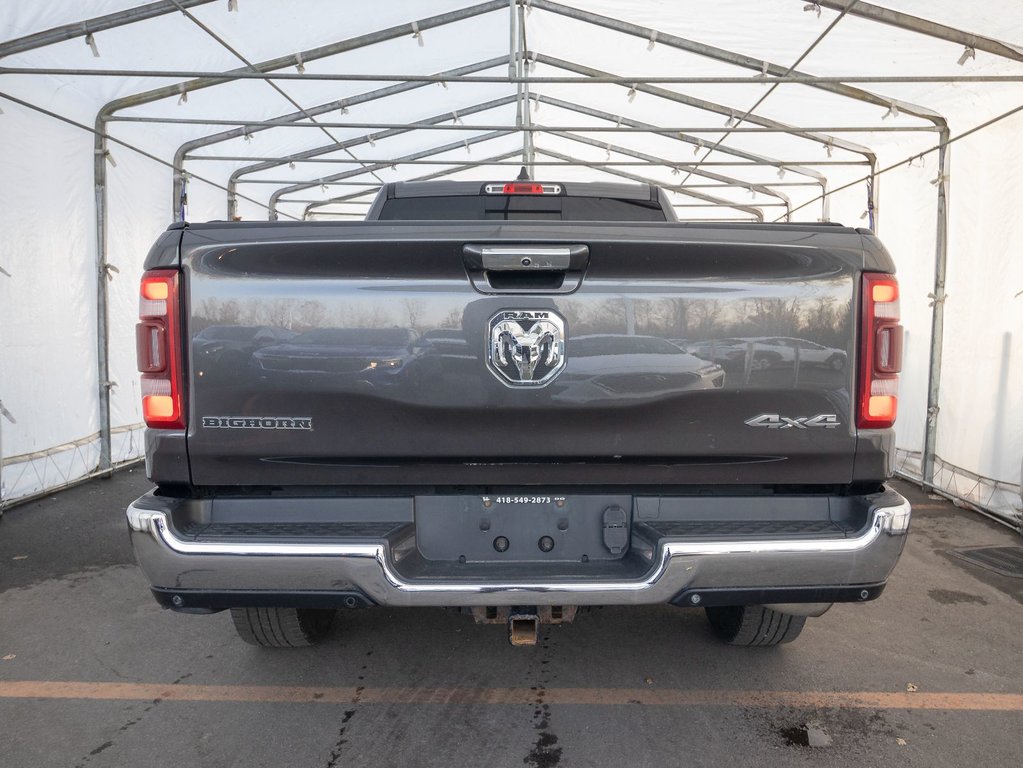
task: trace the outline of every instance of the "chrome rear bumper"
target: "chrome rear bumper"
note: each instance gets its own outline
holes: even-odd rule
[[[646,548],[633,546],[633,570],[604,570],[598,576],[562,574],[538,577],[523,563],[523,576],[493,578],[482,568],[447,576],[409,576],[403,566],[415,542],[386,539],[359,542],[195,541],[179,534],[171,523],[176,500],[147,494],[126,510],[132,541],[139,562],[155,590],[177,595],[172,605],[186,608],[193,596],[205,593],[277,593],[285,595],[342,593],[363,595],[370,603],[391,606],[466,606],[663,604],[705,590],[790,590],[883,584],[899,558],[908,532],[911,510],[909,502],[892,490],[871,497],[867,526],[847,538],[811,538],[710,541],[663,538]]]

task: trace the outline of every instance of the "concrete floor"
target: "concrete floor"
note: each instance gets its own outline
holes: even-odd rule
[[[999,577],[945,555],[950,546],[1019,544],[1012,531],[900,484],[917,505],[906,553],[880,601],[838,607],[810,623],[797,643],[777,649],[734,649],[717,644],[700,612],[662,606],[584,611],[572,625],[546,628],[535,648],[510,648],[502,626],[476,626],[467,618],[444,610],[367,610],[340,615],[329,641],[317,649],[273,652],[250,648],[236,638],[228,615],[185,616],[163,611],[153,602],[128,546],[122,509],[149,487],[141,471],[135,469],[8,511],[0,524],[0,765],[7,766],[480,766],[772,766],[805,765],[1017,766],[1023,749],[1023,580]],[[830,745],[806,747],[807,724]]]

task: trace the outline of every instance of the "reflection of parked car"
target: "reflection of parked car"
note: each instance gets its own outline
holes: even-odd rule
[[[450,329],[434,329],[424,332],[420,337],[417,345],[426,355],[464,359],[477,360],[479,356],[470,349],[469,344],[462,331]]]
[[[453,329],[433,329],[422,333],[415,346],[418,358],[417,366],[421,368],[426,378],[435,383],[443,383],[448,377],[457,376],[475,378],[478,374],[479,355],[471,346],[461,330]]]
[[[836,370],[844,370],[847,360],[846,351],[829,347],[804,339],[788,337],[774,337],[762,340],[758,346],[768,351],[776,352],[781,358],[782,362],[791,363],[795,362],[797,351],[801,365],[815,365],[826,366]]]
[[[687,348],[690,353],[709,361],[716,362],[727,368],[741,368],[745,366],[747,355],[752,351],[751,369],[755,371],[783,365],[794,365],[797,355],[801,365],[811,365],[826,366],[837,371],[844,370],[847,362],[846,351],[825,346],[808,340],[791,337],[740,337],[702,341],[688,344]]]
[[[240,366],[245,365],[250,357],[258,350],[268,346],[285,342],[294,337],[297,333],[285,329],[266,326],[241,326],[216,325],[205,328],[193,337],[193,363],[198,371],[212,372],[216,370],[236,370]]]
[[[569,338],[566,352],[566,368],[558,383],[564,386],[553,399],[581,402],[603,399],[619,400],[624,397],[645,398],[657,397],[685,391],[723,387],[725,374],[722,368],[685,352],[670,342],[658,337],[602,334]]]
[[[412,330],[401,328],[322,328],[309,331],[296,336],[286,343],[267,347],[253,354],[253,365],[267,372],[300,373],[348,374],[357,376],[360,381],[386,383],[389,377],[401,373],[414,356],[413,347],[417,337]]]

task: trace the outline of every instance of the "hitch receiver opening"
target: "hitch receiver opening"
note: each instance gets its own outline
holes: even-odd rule
[[[537,644],[540,624],[539,617],[535,614],[517,613],[519,614],[510,614],[508,622],[510,644],[514,646],[532,646]]]

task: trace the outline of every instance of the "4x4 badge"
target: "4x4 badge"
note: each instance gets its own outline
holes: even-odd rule
[[[788,429],[792,428],[801,429],[820,427],[831,429],[841,425],[836,414],[821,414],[811,417],[784,417],[777,414],[762,414],[745,421],[746,425],[753,427],[765,427],[771,429]]]

